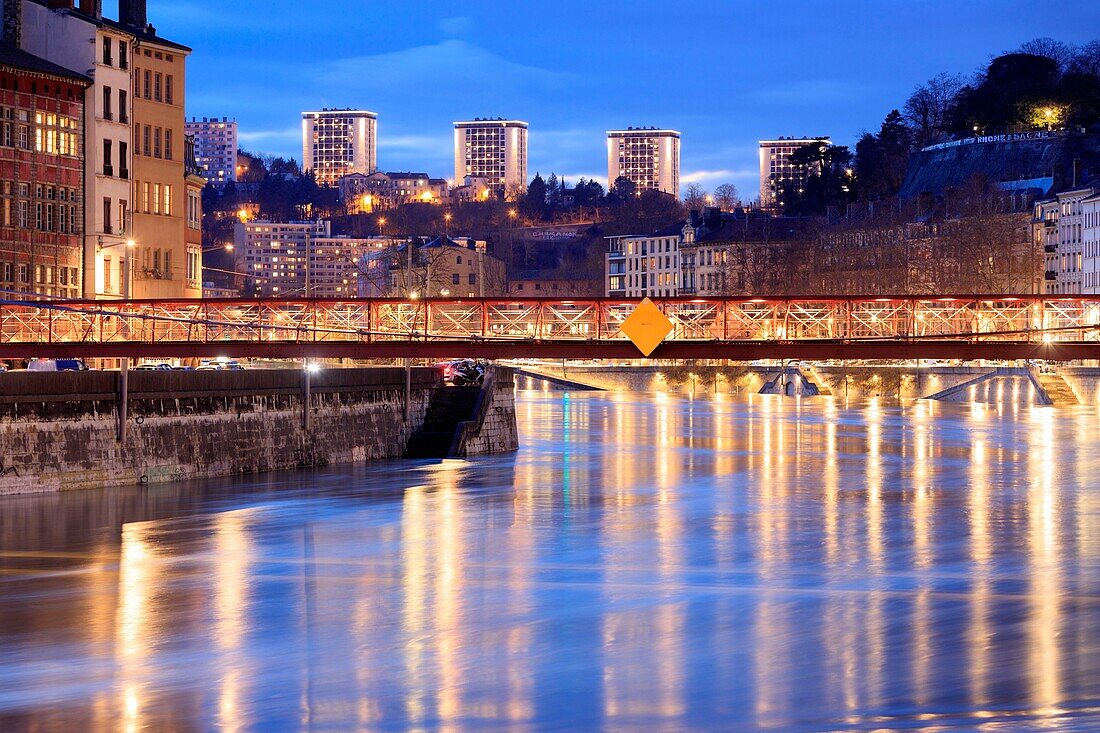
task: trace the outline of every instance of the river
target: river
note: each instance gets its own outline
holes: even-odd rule
[[[521,393],[517,406],[522,448],[517,454],[466,461],[385,463],[111,491],[0,498],[0,731],[703,730],[1095,730],[1100,727],[1100,415],[1095,408],[1061,409],[986,405],[856,403],[771,396],[703,398],[591,393]]]

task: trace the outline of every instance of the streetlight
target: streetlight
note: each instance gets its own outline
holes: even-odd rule
[[[225,243],[225,244],[204,248],[201,251],[202,254],[215,251],[221,251],[232,252],[234,249],[234,243]]]
[[[384,228],[387,222],[386,217],[378,217],[377,222],[379,229],[380,235],[384,235]]]
[[[514,208],[510,209],[509,208],[508,214],[509,218],[513,220],[517,218],[518,214],[517,210]]]

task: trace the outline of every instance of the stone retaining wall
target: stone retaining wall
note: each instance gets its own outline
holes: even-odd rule
[[[295,370],[266,370],[231,372],[129,372],[129,411],[124,442],[117,441],[118,372],[0,374],[0,494],[42,492],[145,484],[191,478],[254,473],[270,470],[399,457],[411,432],[421,425],[431,390],[441,387],[437,369],[414,368],[409,422],[403,420],[404,369],[398,368],[324,370],[310,377],[310,407],[307,430],[303,414],[304,374]]]

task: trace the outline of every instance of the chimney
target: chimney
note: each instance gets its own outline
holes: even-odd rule
[[[4,0],[3,5],[3,41],[17,48],[21,48],[22,38],[22,0]]]
[[[1054,164],[1052,167],[1052,192],[1059,192],[1066,188],[1066,183],[1065,166],[1062,164]]]
[[[80,12],[89,17],[97,19],[102,19],[102,0],[79,0],[79,8]]]
[[[1083,172],[1083,162],[1081,158],[1074,158],[1072,162],[1072,185],[1075,187],[1083,183],[1084,179]]]
[[[135,30],[144,31],[148,25],[147,14],[147,0],[119,0],[119,22],[123,25]]]

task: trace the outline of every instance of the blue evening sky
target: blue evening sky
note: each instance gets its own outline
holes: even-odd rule
[[[942,71],[972,73],[991,57],[1035,37],[1050,36],[1076,45],[1100,36],[1100,3],[1093,0],[854,0],[841,2],[555,0],[551,2],[412,2],[398,0],[149,0],[149,18],[163,36],[193,46],[187,86],[187,111],[190,116],[228,116],[238,119],[244,149],[300,158],[300,111],[324,107],[361,107],[379,113],[378,161],[383,170],[420,170],[439,177],[452,177],[452,121],[480,116],[519,118],[530,123],[529,173],[606,178],[605,130],[631,125],[669,127],[682,131],[682,182],[712,187],[732,181],[747,199],[758,194],[757,140],[780,135],[831,135],[838,143],[851,144],[864,129],[875,129],[889,109],[901,106],[915,85]]]

